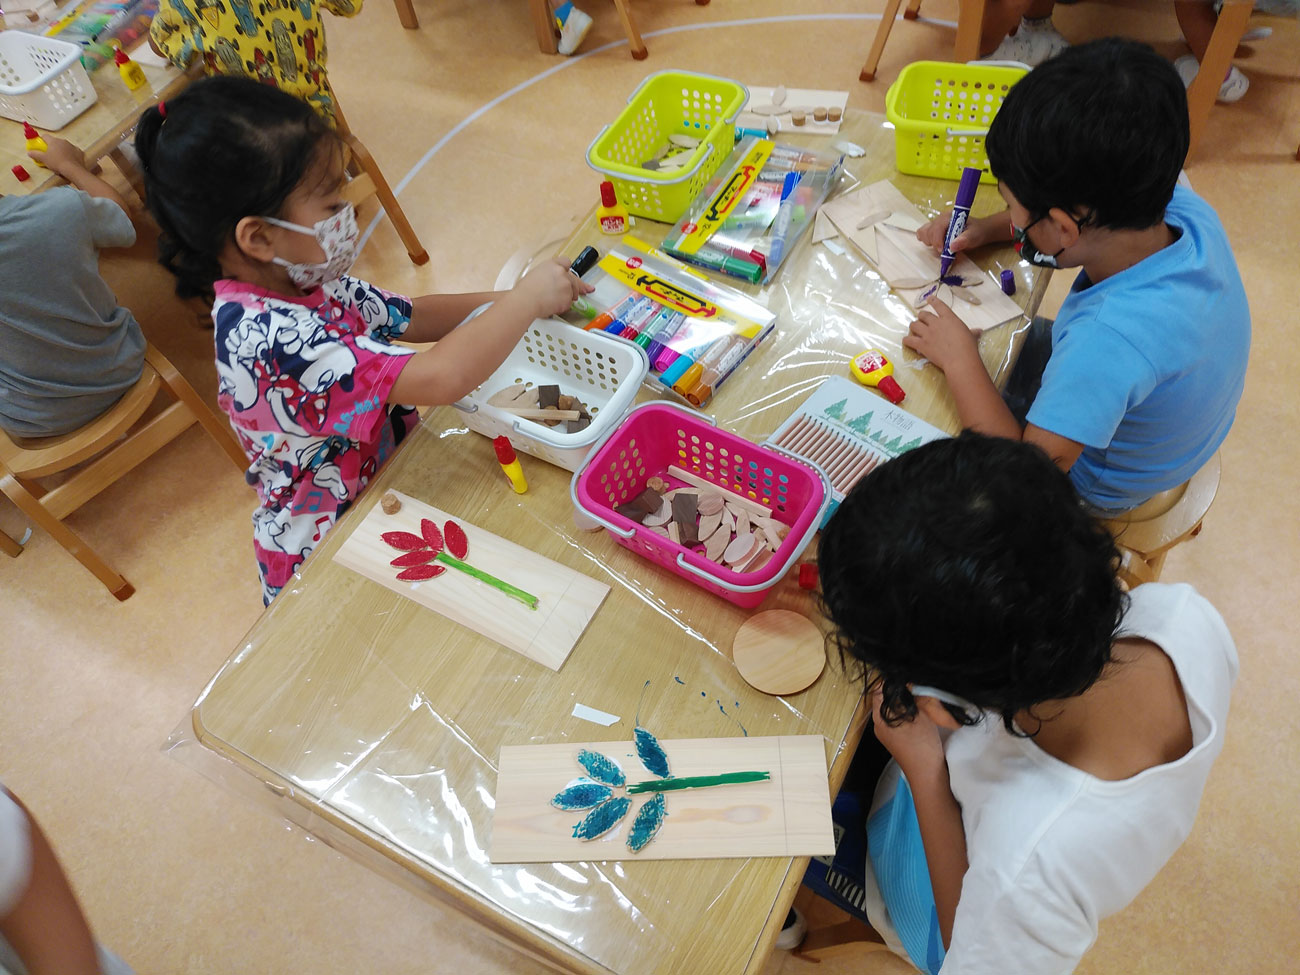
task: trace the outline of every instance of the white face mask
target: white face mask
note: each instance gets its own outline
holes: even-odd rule
[[[317,223],[311,228],[270,217],[263,217],[267,222],[290,230],[314,237],[326,256],[325,262],[295,264],[277,256],[273,258],[273,263],[286,268],[291,281],[301,290],[310,291],[329,281],[336,280],[350,268],[356,258],[359,233],[353,206],[349,202],[337,213]]]

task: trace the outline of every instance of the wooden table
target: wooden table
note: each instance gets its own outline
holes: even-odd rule
[[[221,758],[227,782],[265,797],[280,796],[279,812],[408,884],[446,899],[530,955],[559,970],[586,973],[755,973],[762,968],[804,872],[806,857],[493,866],[486,857],[498,752],[504,744],[630,739],[634,718],[667,738],[810,734],[824,736],[832,791],[838,788],[863,726],[861,687],[845,677],[834,659],[812,688],[784,699],[764,696],[741,681],[728,656],[733,635],[749,614],[683,582],[598,535],[580,533],[572,523],[567,472],[523,456],[530,492],[512,495],[486,439],[467,432],[452,409],[434,411],[304,567],[300,584],[287,587],[197,701],[191,719],[196,739]],[[408,493],[612,585],[612,592],[558,674],[514,654],[338,565],[333,554],[388,487]],[[852,256],[835,257],[804,239],[767,299],[781,314],[779,329],[711,404],[723,424],[756,439],[771,432],[824,376],[844,374],[844,361],[870,342],[895,353],[907,323],[886,305],[884,287]],[[877,117],[856,115],[842,133],[868,150],[849,167],[864,181],[892,175],[892,136]],[[909,408],[942,427],[957,428],[943,378],[930,366],[922,372],[900,369]],[[786,579],[763,605],[817,616],[813,598]],[[1015,325],[985,334],[984,359],[1000,374],[1009,360]],[[956,185],[899,178],[899,186],[914,199],[948,199]],[[617,714],[622,722],[606,729],[570,716],[576,702]],[[1020,298],[1033,310],[1046,281],[1026,271]],[[589,220],[563,248],[570,255],[594,235]],[[976,212],[993,205],[991,188],[983,189]],[[644,222],[637,231],[657,240]]]
[[[134,182],[134,170],[119,153],[118,146],[132,135],[141,113],[159,100],[172,97],[189,84],[192,77],[169,66],[158,67],[142,54],[142,68],[149,83],[135,91],[129,90],[111,63],[88,75],[99,97],[93,105],[63,128],[55,131],[40,130],[42,135],[53,135],[71,142],[83,150],[88,165],[92,167],[107,157],[122,169],[128,180]],[[59,177],[37,166],[26,154],[22,123],[0,118],[0,192],[7,194],[29,194],[63,183]],[[21,183],[10,170],[16,164],[21,165],[32,175],[30,180]]]

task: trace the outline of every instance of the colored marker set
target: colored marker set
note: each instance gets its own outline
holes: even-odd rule
[[[716,284],[645,243],[628,236],[597,265],[607,278],[597,283],[597,295],[616,286],[623,297],[585,324],[586,329],[604,331],[643,347],[650,362],[652,385],[677,394],[693,406],[703,406],[772,329],[776,315],[738,291]]]
[[[665,251],[680,260],[754,283],[770,281],[787,255],[813,221],[816,211],[832,190],[839,175],[843,157],[779,144],[752,136],[740,139],[735,149],[662,242]]]

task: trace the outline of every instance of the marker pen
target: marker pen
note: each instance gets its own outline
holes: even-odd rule
[[[677,380],[671,384],[673,389],[683,396],[694,387],[701,377],[706,363],[715,361],[725,353],[727,346],[737,337],[732,332],[717,339],[697,358],[693,359],[691,365],[682,372]]]
[[[768,266],[774,268],[778,266],[783,258],[795,205],[793,195],[800,178],[798,172],[790,172],[785,178],[782,190],[781,204],[772,226],[769,249]]]
[[[667,331],[675,330],[675,322],[679,313],[667,307],[660,307],[634,341],[646,351],[648,359],[652,362],[662,351],[664,347],[659,340]]]
[[[951,244],[965,229],[981,175],[983,170],[968,166],[963,169],[956,195],[949,225],[944,240],[940,261],[940,280],[947,275],[955,261],[955,256],[951,250]]]
[[[605,326],[604,331],[616,335],[621,335],[629,320],[639,317],[652,302],[649,298],[638,293],[633,303],[629,306],[611,322]]]
[[[662,305],[652,299],[646,298],[647,305],[637,313],[628,315],[623,321],[623,328],[621,332],[613,332],[617,335],[630,341],[635,341],[649,322],[656,316]],[[611,326],[607,331],[613,330]]]
[[[733,335],[723,344],[710,351],[709,356],[701,360],[702,369],[698,380],[683,393],[690,403],[697,406],[706,401],[721,378],[729,374],[744,356],[749,345],[749,340],[740,335]]]
[[[635,292],[628,292],[626,296],[617,303],[584,326],[584,330],[602,330],[619,316],[632,307],[639,295]]]
[[[674,343],[679,343],[685,339],[692,326],[691,322],[684,313],[679,313],[680,318],[674,325],[674,329],[665,339],[661,339],[662,351],[654,360],[653,367],[656,371],[662,373],[669,368],[681,357],[681,353],[672,347]]]

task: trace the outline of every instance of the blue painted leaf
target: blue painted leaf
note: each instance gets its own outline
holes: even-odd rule
[[[574,827],[573,836],[580,839],[589,840],[599,837],[617,825],[626,815],[632,803],[631,798],[621,797],[606,801],[598,806]]]
[[[635,853],[640,851],[655,837],[667,814],[665,797],[663,793],[659,793],[642,805],[635,818],[626,841],[628,847]]]
[[[668,762],[666,754],[655,736],[647,730],[638,726],[635,730],[635,741],[637,753],[644,766],[652,773],[661,777],[666,777],[670,775]]]
[[[567,787],[551,799],[551,804],[560,809],[569,810],[590,809],[612,797],[611,787],[583,778],[579,778],[570,783]]]
[[[581,749],[577,757],[578,761],[593,779],[604,784],[617,787],[625,784],[625,776],[620,766],[613,760],[602,754],[585,749]]]

